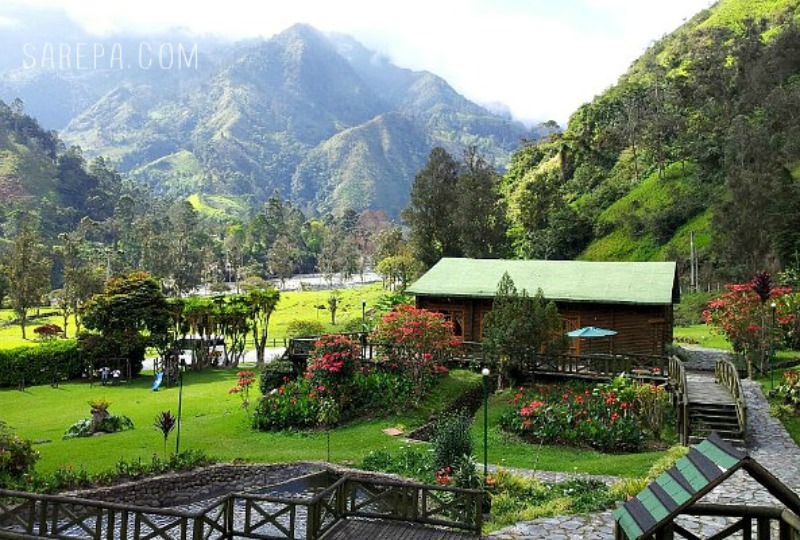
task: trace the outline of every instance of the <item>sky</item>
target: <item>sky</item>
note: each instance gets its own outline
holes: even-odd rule
[[[308,23],[320,30],[348,33],[368,47],[380,51],[401,67],[430,71],[446,79],[458,91],[475,102],[508,110],[514,118],[529,124],[553,119],[563,125],[575,109],[617,81],[631,63],[652,43],[713,2],[706,0],[407,0],[400,2],[352,0],[231,0],[209,3],[181,0],[26,0],[25,6],[58,7],[93,33],[140,32],[163,31],[178,27],[195,32],[235,39],[261,36],[267,38],[296,23]],[[13,23],[0,15],[0,26]]]

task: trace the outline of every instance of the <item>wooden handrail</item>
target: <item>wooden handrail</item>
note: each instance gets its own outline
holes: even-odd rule
[[[740,378],[737,370],[733,363],[726,359],[718,359],[715,365],[715,378],[716,382],[725,386],[730,392],[734,400],[735,404],[738,422],[742,437],[746,437],[746,404]]]
[[[688,445],[690,424],[686,372],[683,362],[678,357],[673,355],[669,360],[669,365],[668,372],[669,382],[675,397],[675,404],[678,410],[678,420],[679,436],[681,444]]]

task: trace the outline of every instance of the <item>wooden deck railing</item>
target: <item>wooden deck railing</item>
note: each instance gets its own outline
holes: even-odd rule
[[[673,398],[673,405],[676,407],[678,419],[678,432],[680,443],[684,445],[688,445],[689,438],[690,424],[686,372],[682,361],[676,356],[669,357],[668,380]]]
[[[579,355],[536,356],[526,365],[526,370],[531,377],[537,374],[551,374],[578,377],[610,379],[622,373],[626,373],[632,377],[653,380],[666,380],[669,370],[669,362],[667,358],[662,356],[642,355],[614,355],[598,354],[596,355]]]
[[[624,372],[634,377],[652,380],[666,380],[669,368],[668,357],[661,355],[629,354],[556,355],[552,356],[533,354],[525,369],[529,375],[548,374],[578,377],[610,379]],[[456,352],[436,359],[437,363],[456,362],[482,368],[485,362],[481,342],[463,342]],[[366,341],[366,334],[360,333],[347,334],[361,344],[361,360],[368,364],[387,356],[391,356],[393,345]],[[318,337],[291,338],[285,355],[298,364],[298,370],[303,371],[305,362]]]
[[[341,520],[349,517],[393,520],[469,531],[479,535],[482,523],[482,491],[346,475],[314,496],[287,497],[253,494],[232,494],[196,510],[177,510],[125,505],[86,499],[0,490],[0,538],[21,539],[35,537],[77,538],[95,540],[213,540],[237,537],[261,540],[318,540]]]
[[[227,509],[214,505],[198,513],[186,511],[140,506],[136,507],[86,499],[0,490],[0,537],[17,538],[24,536],[41,536],[63,538],[80,538],[96,540],[133,539],[152,539],[175,540],[224,538],[227,534],[220,522],[221,514],[227,522]]]
[[[718,359],[715,365],[715,379],[717,383],[725,386],[730,392],[735,404],[739,427],[743,440],[746,435],[746,403],[738,371],[731,361],[724,359]]]
[[[479,535],[482,524],[482,491],[387,480],[376,480],[358,477],[348,478],[346,490],[348,499],[345,513],[347,516],[385,519],[467,530]]]

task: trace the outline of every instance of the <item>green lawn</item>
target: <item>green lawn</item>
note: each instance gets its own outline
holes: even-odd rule
[[[0,390],[0,406],[4,420],[24,438],[48,442],[36,445],[42,456],[37,468],[41,471],[52,471],[61,465],[72,465],[94,472],[110,468],[121,458],[149,460],[153,453],[163,454],[163,439],[152,425],[158,412],[169,409],[176,415],[179,389],[175,387],[150,391],[150,377],[143,376],[138,380],[118,386],[90,386],[86,383],[63,383],[57,390],[46,386],[31,387],[22,392],[15,390]],[[246,411],[242,410],[240,397],[227,393],[237,380],[235,371],[209,370],[201,373],[188,372],[184,381],[181,449],[201,450],[222,460],[243,459],[254,462],[274,462],[325,459],[326,447],[324,432],[292,433],[263,433],[250,430]],[[476,383],[480,375],[457,370],[453,375],[442,380],[431,398],[417,410],[389,419],[368,420],[336,429],[331,438],[331,457],[333,461],[359,461],[370,449],[399,447],[403,441],[386,435],[380,430],[399,425],[409,427],[423,424],[435,409]],[[88,400],[102,397],[111,400],[110,413],[129,416],[136,426],[134,430],[91,438],[61,440],[65,430],[78,419],[89,416]],[[172,433],[169,447],[173,450],[176,436]]]
[[[83,467],[92,472],[113,468],[118,460],[149,460],[153,454],[163,454],[162,436],[151,426],[156,414],[164,410],[177,411],[178,388],[163,388],[156,393],[149,390],[150,378],[145,376],[138,380],[116,387],[69,383],[54,389],[47,386],[32,387],[23,392],[12,390],[0,390],[0,406],[4,420],[24,438],[40,441],[50,440],[36,445],[42,456],[37,468],[41,472],[51,472],[63,465]],[[180,448],[201,450],[224,461],[238,459],[254,462],[277,462],[326,459],[325,432],[263,433],[250,430],[246,412],[240,408],[240,398],[227,392],[235,383],[237,375],[233,371],[211,370],[201,373],[187,373],[183,393],[183,422]],[[605,455],[594,451],[563,448],[538,447],[518,441],[502,433],[497,423],[508,398],[507,393],[491,397],[490,418],[489,460],[503,466],[617,475],[643,475],[662,452],[628,455]],[[432,414],[457,395],[478,383],[480,375],[465,371],[455,371],[443,380],[421,407],[396,417],[366,420],[334,429],[331,438],[331,459],[335,462],[357,463],[371,450],[382,449],[394,450],[405,444],[404,440],[384,435],[383,428],[400,426],[408,429],[424,424]],[[89,414],[88,400],[105,397],[111,401],[110,412],[129,416],[136,426],[135,430],[92,438],[64,440],[60,439],[68,426]],[[483,416],[480,412],[475,419],[473,434],[479,461],[483,459]],[[175,433],[169,440],[169,450],[174,449]]]
[[[676,326],[673,331],[674,333],[674,340],[676,344],[691,344],[709,348],[721,349],[731,351],[731,345],[724,336],[716,332],[715,329],[705,324],[697,324],[689,326]]]
[[[21,327],[17,324],[0,326],[0,349],[7,349],[31,345],[37,345],[42,342],[36,339],[33,329],[44,324],[53,323],[63,327],[63,320],[60,315],[50,316],[51,317],[38,318],[33,321],[29,321],[26,325],[26,340],[22,340]],[[0,310],[0,324],[17,318],[15,313],[9,309]],[[68,329],[68,333],[69,337],[74,337],[74,327],[71,320]],[[56,310],[48,307],[40,309],[44,313],[55,313]],[[31,315],[36,312],[31,309]]]
[[[0,390],[1,417],[23,437],[44,442],[36,445],[42,456],[37,469],[51,472],[61,465],[83,467],[92,472],[113,468],[119,459],[149,459],[155,453],[163,453],[162,436],[151,426],[156,414],[165,409],[177,413],[178,388],[165,388],[153,393],[149,388],[152,379],[146,376],[118,387],[89,386],[85,383],[66,383],[56,390],[48,386],[32,387],[24,391]],[[326,458],[326,440],[324,432],[264,433],[252,431],[239,397],[227,393],[237,380],[235,372],[212,370],[201,373],[188,373],[184,385],[181,448],[201,450],[222,460],[242,459],[254,462],[277,462]],[[498,394],[490,398],[489,462],[511,467],[633,476],[645,474],[654,460],[661,456],[660,452],[628,455],[606,455],[590,450],[532,446],[502,432],[498,425],[499,416],[507,404],[508,394]],[[382,428],[401,426],[408,428],[421,425],[455,395],[476,383],[479,375],[457,371],[443,381],[419,409],[392,418],[367,420],[333,430],[331,441],[331,459],[336,462],[359,462],[369,450],[399,448],[405,441],[382,434]],[[347,320],[361,318],[361,301],[366,300],[368,310],[384,292],[377,284],[340,291],[336,328],[330,325],[330,313],[315,306],[326,306],[330,291],[285,292],[270,323],[270,337],[282,342],[289,322],[296,319],[311,319],[326,323],[328,330],[340,330]],[[137,428],[131,431],[86,439],[61,440],[63,433],[75,421],[89,416],[88,400],[105,397],[112,401],[111,413],[130,416]],[[19,326],[0,328],[0,348],[38,343],[21,340]],[[479,460],[483,461],[483,416],[480,410],[474,422],[473,435]],[[0,320],[14,316],[7,310],[2,310]],[[174,449],[175,437],[173,433],[168,447]],[[59,317],[51,319],[60,325]]]

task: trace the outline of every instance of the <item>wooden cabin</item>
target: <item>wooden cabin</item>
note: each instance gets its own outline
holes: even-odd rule
[[[519,291],[526,290],[532,297],[540,288],[547,299],[555,301],[564,323],[564,332],[587,326],[616,330],[614,337],[570,339],[570,352],[574,354],[599,353],[662,355],[666,344],[673,340],[673,304],[680,302],[675,262],[613,262],[467,259],[463,258],[443,258],[406,291],[415,296],[417,307],[440,312],[453,322],[456,334],[466,341],[481,341],[485,317],[490,310],[501,277],[507,271]]]

